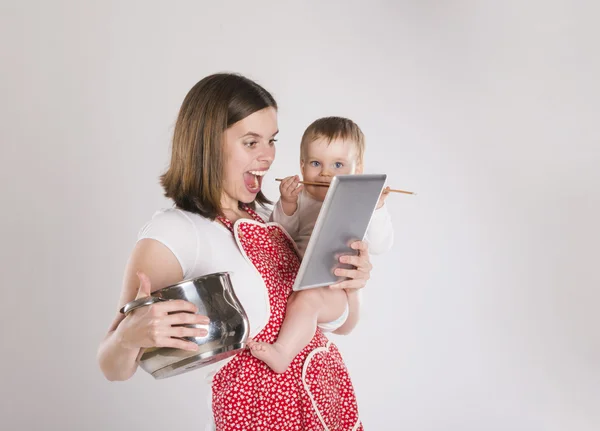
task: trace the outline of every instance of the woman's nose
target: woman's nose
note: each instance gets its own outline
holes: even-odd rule
[[[275,156],[275,147],[271,145],[266,145],[268,146],[263,147],[263,151],[259,154],[259,161],[265,161],[270,163],[274,160]]]

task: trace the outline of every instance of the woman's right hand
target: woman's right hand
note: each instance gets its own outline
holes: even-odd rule
[[[207,325],[209,321],[208,317],[196,314],[198,310],[196,306],[190,302],[183,300],[172,300],[156,303],[133,310],[121,321],[116,330],[117,338],[122,346],[129,349],[134,349],[156,347],[169,347],[191,351],[196,351],[199,347],[196,343],[178,338],[187,337],[202,337],[208,334],[207,330],[203,328],[191,328],[177,325]],[[136,299],[149,296],[151,292],[150,278],[142,272],[137,273],[140,283]]]

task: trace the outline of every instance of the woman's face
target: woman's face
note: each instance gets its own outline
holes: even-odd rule
[[[269,107],[256,112],[232,125],[224,133],[224,188],[221,201],[223,208],[237,208],[238,202],[249,203],[255,200],[256,196],[261,189],[262,180],[274,159],[275,155],[275,137],[278,132],[277,113],[274,108]]]

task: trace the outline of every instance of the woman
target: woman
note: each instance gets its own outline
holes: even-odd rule
[[[135,298],[148,296],[150,292],[184,280],[215,272],[232,271],[232,283],[250,321],[250,335],[254,340],[270,343],[276,340],[300,260],[288,235],[277,224],[264,224],[257,207],[269,202],[261,192],[262,179],[275,158],[275,137],[278,131],[276,102],[268,92],[257,84],[239,75],[217,74],[203,79],[192,88],[183,102],[175,128],[170,167],[161,179],[165,194],[175,202],[175,208],[159,211],[142,230],[127,266],[120,302],[121,306]],[[338,350],[318,329],[311,342],[294,360],[286,373],[277,375],[246,350],[227,361],[220,362],[212,380],[212,407],[217,430],[249,429],[348,430],[362,429],[351,382]],[[205,336],[206,330],[172,325],[209,323],[207,317],[178,311],[197,312],[193,304],[183,301],[170,301],[135,310],[126,317],[118,314],[99,349],[100,367],[108,380],[126,380],[135,373],[138,359],[145,347],[168,347],[196,350],[196,344],[173,337]],[[348,333],[357,322],[359,307],[359,291],[369,277],[371,266],[365,242],[357,242],[351,245],[359,251],[359,255],[345,259],[357,268],[338,273],[350,278],[331,288],[345,288],[349,298],[349,318],[342,332]]]

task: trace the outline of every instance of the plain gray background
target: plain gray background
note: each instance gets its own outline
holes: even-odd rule
[[[337,338],[353,378],[366,430],[456,431],[481,430],[600,430],[600,227],[600,107],[599,3],[592,1],[240,1],[5,1],[1,1],[0,138],[2,321],[1,423],[6,430],[199,430],[207,414],[206,389],[196,373],[157,382],[140,370],[128,383],[108,383],[96,364],[96,349],[116,311],[123,270],[139,229],[166,201],[157,182],[169,159],[169,142],[179,106],[188,90],[202,77],[218,71],[238,71],[258,81],[274,94],[280,105],[280,135],[277,160],[264,185],[268,197],[277,198],[275,177],[298,173],[299,139],[304,128],[320,115],[346,115],[357,121],[367,135],[367,172],[388,172],[390,185],[418,192],[416,197],[393,195],[388,200],[398,234],[393,251],[374,260],[376,267],[365,293],[364,317],[353,335]]]

